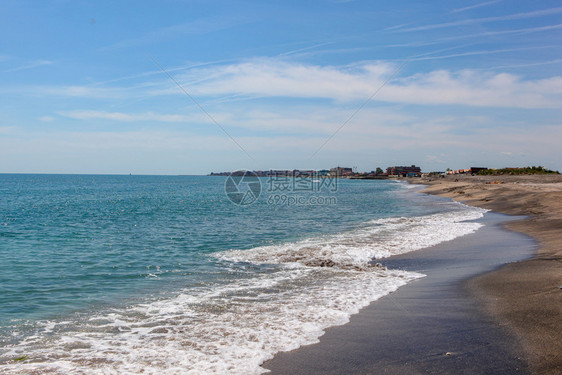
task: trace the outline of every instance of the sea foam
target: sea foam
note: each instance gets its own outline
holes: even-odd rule
[[[58,374],[130,374],[143,372],[150,374],[258,374],[268,371],[259,366],[279,352],[291,350],[317,342],[326,328],[347,323],[352,315],[373,301],[424,275],[418,273],[372,267],[372,260],[417,250],[475,232],[483,224],[466,221],[481,218],[484,210],[459,205],[453,211],[424,216],[387,218],[369,221],[348,232],[244,250],[235,249],[215,254],[216,261],[228,269],[232,277],[220,283],[207,283],[198,287],[183,290],[170,297],[59,321],[48,321],[33,335],[16,344],[5,347],[1,356],[3,374],[53,373]],[[13,360],[25,356],[25,360]]]
[[[247,250],[233,250],[216,254],[222,260],[256,263],[290,264],[306,266],[317,265],[324,266],[329,265],[341,268],[363,268],[368,266],[372,259],[378,259],[409,252],[432,246],[476,231],[483,224],[465,221],[481,219],[485,210],[457,204],[457,210],[425,216],[386,218],[369,221],[353,231],[307,239],[294,243],[288,243],[277,245],[259,247]]]

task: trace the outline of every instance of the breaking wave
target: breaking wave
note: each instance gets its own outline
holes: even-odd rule
[[[208,282],[195,288],[185,289],[165,298],[108,310],[74,316],[70,319],[40,322],[33,328],[34,332],[3,348],[0,354],[0,371],[5,374],[127,374],[131,373],[170,374],[207,374],[211,373],[258,374],[268,371],[259,366],[279,352],[291,350],[317,342],[326,328],[344,324],[362,308],[424,274],[387,269],[373,264],[373,260],[417,250],[475,232],[482,224],[466,221],[481,218],[484,210],[458,205],[455,210],[426,216],[389,218],[374,220],[364,223],[354,230],[292,242],[241,250],[230,250],[213,255],[224,270],[224,280]],[[11,336],[19,336],[16,327]]]

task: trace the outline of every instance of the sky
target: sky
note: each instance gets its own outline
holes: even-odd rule
[[[494,168],[539,165],[562,171],[562,3],[558,1],[517,1],[503,0],[465,1],[309,0],[305,1],[173,0],[148,1],[4,0],[0,3],[0,173],[189,174],[239,170],[300,169],[321,169],[344,165],[364,172],[395,165],[420,165],[425,172],[481,166]]]

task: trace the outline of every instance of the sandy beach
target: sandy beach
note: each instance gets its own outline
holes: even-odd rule
[[[519,339],[523,347],[525,355],[533,373],[542,374],[562,374],[562,342],[560,336],[562,326],[562,175],[545,175],[541,176],[449,176],[443,179],[423,180],[422,183],[431,185],[423,192],[448,197],[472,205],[511,215],[526,215],[525,219],[507,223],[506,228],[533,236],[540,244],[533,259],[509,264],[497,271],[476,277],[468,283],[474,296],[483,302],[486,310],[502,325],[508,327]]]
[[[352,317],[348,324],[328,329],[318,344],[302,347],[295,351],[278,354],[264,366],[275,374],[334,374],[531,374],[526,363],[522,358],[523,350],[516,338],[482,311],[466,285],[466,280],[506,263],[530,257],[537,243],[529,236],[504,230],[500,225],[511,218],[502,214],[488,213],[480,221],[487,225],[476,232],[430,248],[385,259],[382,263],[389,268],[420,272],[428,276],[414,281],[391,294],[378,300]],[[493,245],[495,252],[487,251]]]
[[[562,374],[562,342],[559,338],[562,327],[561,233],[562,225],[562,176],[464,176],[435,179],[414,179],[410,182],[430,185],[422,192],[446,197],[491,210],[482,221],[487,225],[477,232],[434,247],[388,259],[383,262],[388,267],[419,271],[429,275],[366,307],[346,325],[329,329],[320,339],[320,343],[277,355],[263,366],[276,374],[415,374],[428,373],[451,374],[511,374],[515,373],[548,374]]]

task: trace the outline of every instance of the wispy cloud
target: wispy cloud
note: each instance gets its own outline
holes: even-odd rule
[[[414,61],[431,60],[454,58],[477,55],[488,55],[500,53],[516,52],[520,51],[540,49],[556,48],[560,48],[562,45],[551,45],[547,46],[540,46],[520,48],[500,49],[492,50],[470,51],[461,53],[445,55],[431,56],[426,56],[414,57],[408,60]]]
[[[348,100],[352,98],[360,98],[372,87],[370,83],[379,82],[394,70],[391,64],[383,63],[363,65],[356,67],[346,67],[310,65],[267,59],[258,59],[251,61],[207,69],[195,70],[191,71],[188,75],[180,76],[180,80],[190,82],[196,77],[210,77],[206,80],[202,80],[200,84],[191,86],[191,91],[199,95],[230,95],[235,94],[268,97],[323,98]]]
[[[204,66],[179,72],[174,79],[189,89],[190,94],[206,103],[219,103],[232,100],[267,98],[274,100],[288,98],[311,101],[328,100],[337,103],[364,101],[378,89],[396,70],[396,65],[381,61],[365,62],[342,66],[305,64],[287,61],[283,59],[267,59],[261,58],[238,63]],[[376,97],[372,104],[379,102],[437,105],[455,105],[493,107],[534,108],[562,108],[562,76],[555,76],[537,80],[526,80],[516,75],[475,70],[438,70],[430,72],[397,77],[388,82]],[[41,86],[19,87],[11,90],[4,88],[2,92],[18,93],[31,96],[81,98],[105,100],[119,99],[127,101],[168,96],[175,97],[182,94],[163,77],[159,80],[130,86],[113,87],[63,86]],[[60,113],[66,117],[108,119],[120,121],[141,121],[146,120],[168,122],[183,121],[187,119],[179,115],[164,115],[151,112],[135,115],[118,112],[77,111]],[[544,48],[540,46],[518,49],[471,51],[451,55],[433,56],[422,56],[412,59],[444,59],[459,56],[478,55]]]
[[[562,24],[556,24],[552,25],[549,25],[537,27],[492,31],[470,34],[464,34],[441,38],[437,39],[433,39],[430,41],[401,43],[395,44],[385,45],[382,47],[389,48],[412,47],[420,47],[434,45],[458,40],[475,38],[479,38],[504,35],[519,34],[528,34],[562,29]]]
[[[37,61],[31,62],[20,66],[8,69],[3,71],[5,73],[13,72],[30,69],[36,68],[41,66],[50,65],[54,63],[52,61],[44,60],[39,60]]]
[[[74,85],[70,86],[64,85],[27,85],[23,86],[14,86],[0,87],[0,94],[21,95],[31,97],[55,97],[78,98],[101,99],[125,99],[138,98],[139,96],[146,95],[146,89],[140,90],[138,86],[122,87],[94,87],[86,85]]]
[[[504,1],[502,0],[492,0],[494,1],[489,1],[461,8],[456,9],[451,12],[454,13],[462,12],[478,8],[494,4]]]
[[[279,56],[286,56],[294,54],[301,52],[308,51],[314,49],[327,45],[333,44],[333,42],[326,42],[322,43],[316,44],[315,45],[307,47],[297,49],[286,52],[279,54]]]
[[[132,80],[140,78],[144,78],[152,76],[162,76],[162,70],[152,70],[148,71],[107,80],[93,83],[92,85],[95,86],[122,81],[128,80]],[[234,61],[231,59],[226,60],[220,60],[204,62],[199,62],[189,63],[184,65],[171,67],[167,67],[166,70],[171,73],[175,73],[180,71],[212,65],[228,63]]]
[[[405,32],[420,31],[444,28],[472,24],[476,24],[492,22],[523,19],[546,16],[562,13],[562,7],[556,7],[547,9],[513,14],[501,16],[466,19],[451,22],[439,23],[407,28],[400,28],[393,31],[395,32]]]
[[[98,120],[107,120],[129,122],[151,121],[162,122],[184,122],[194,118],[177,114],[162,114],[151,112],[147,112],[134,114],[118,112],[108,112],[92,110],[75,110],[73,111],[63,111],[57,112],[58,115],[69,118],[81,120],[89,120],[93,119]]]
[[[400,24],[391,26],[383,29],[385,31],[391,31],[397,29],[403,28],[407,26],[411,25],[411,23],[403,23],[405,24]]]
[[[102,49],[109,50],[132,47],[160,42],[188,35],[198,35],[205,34],[226,29],[245,22],[244,17],[219,16],[210,18],[204,18],[180,24],[163,27],[149,32],[141,36],[122,40]]]
[[[516,64],[504,65],[491,67],[487,70],[509,69],[514,68],[538,66],[562,63],[562,59],[553,59],[555,60],[542,61],[538,62]]]

